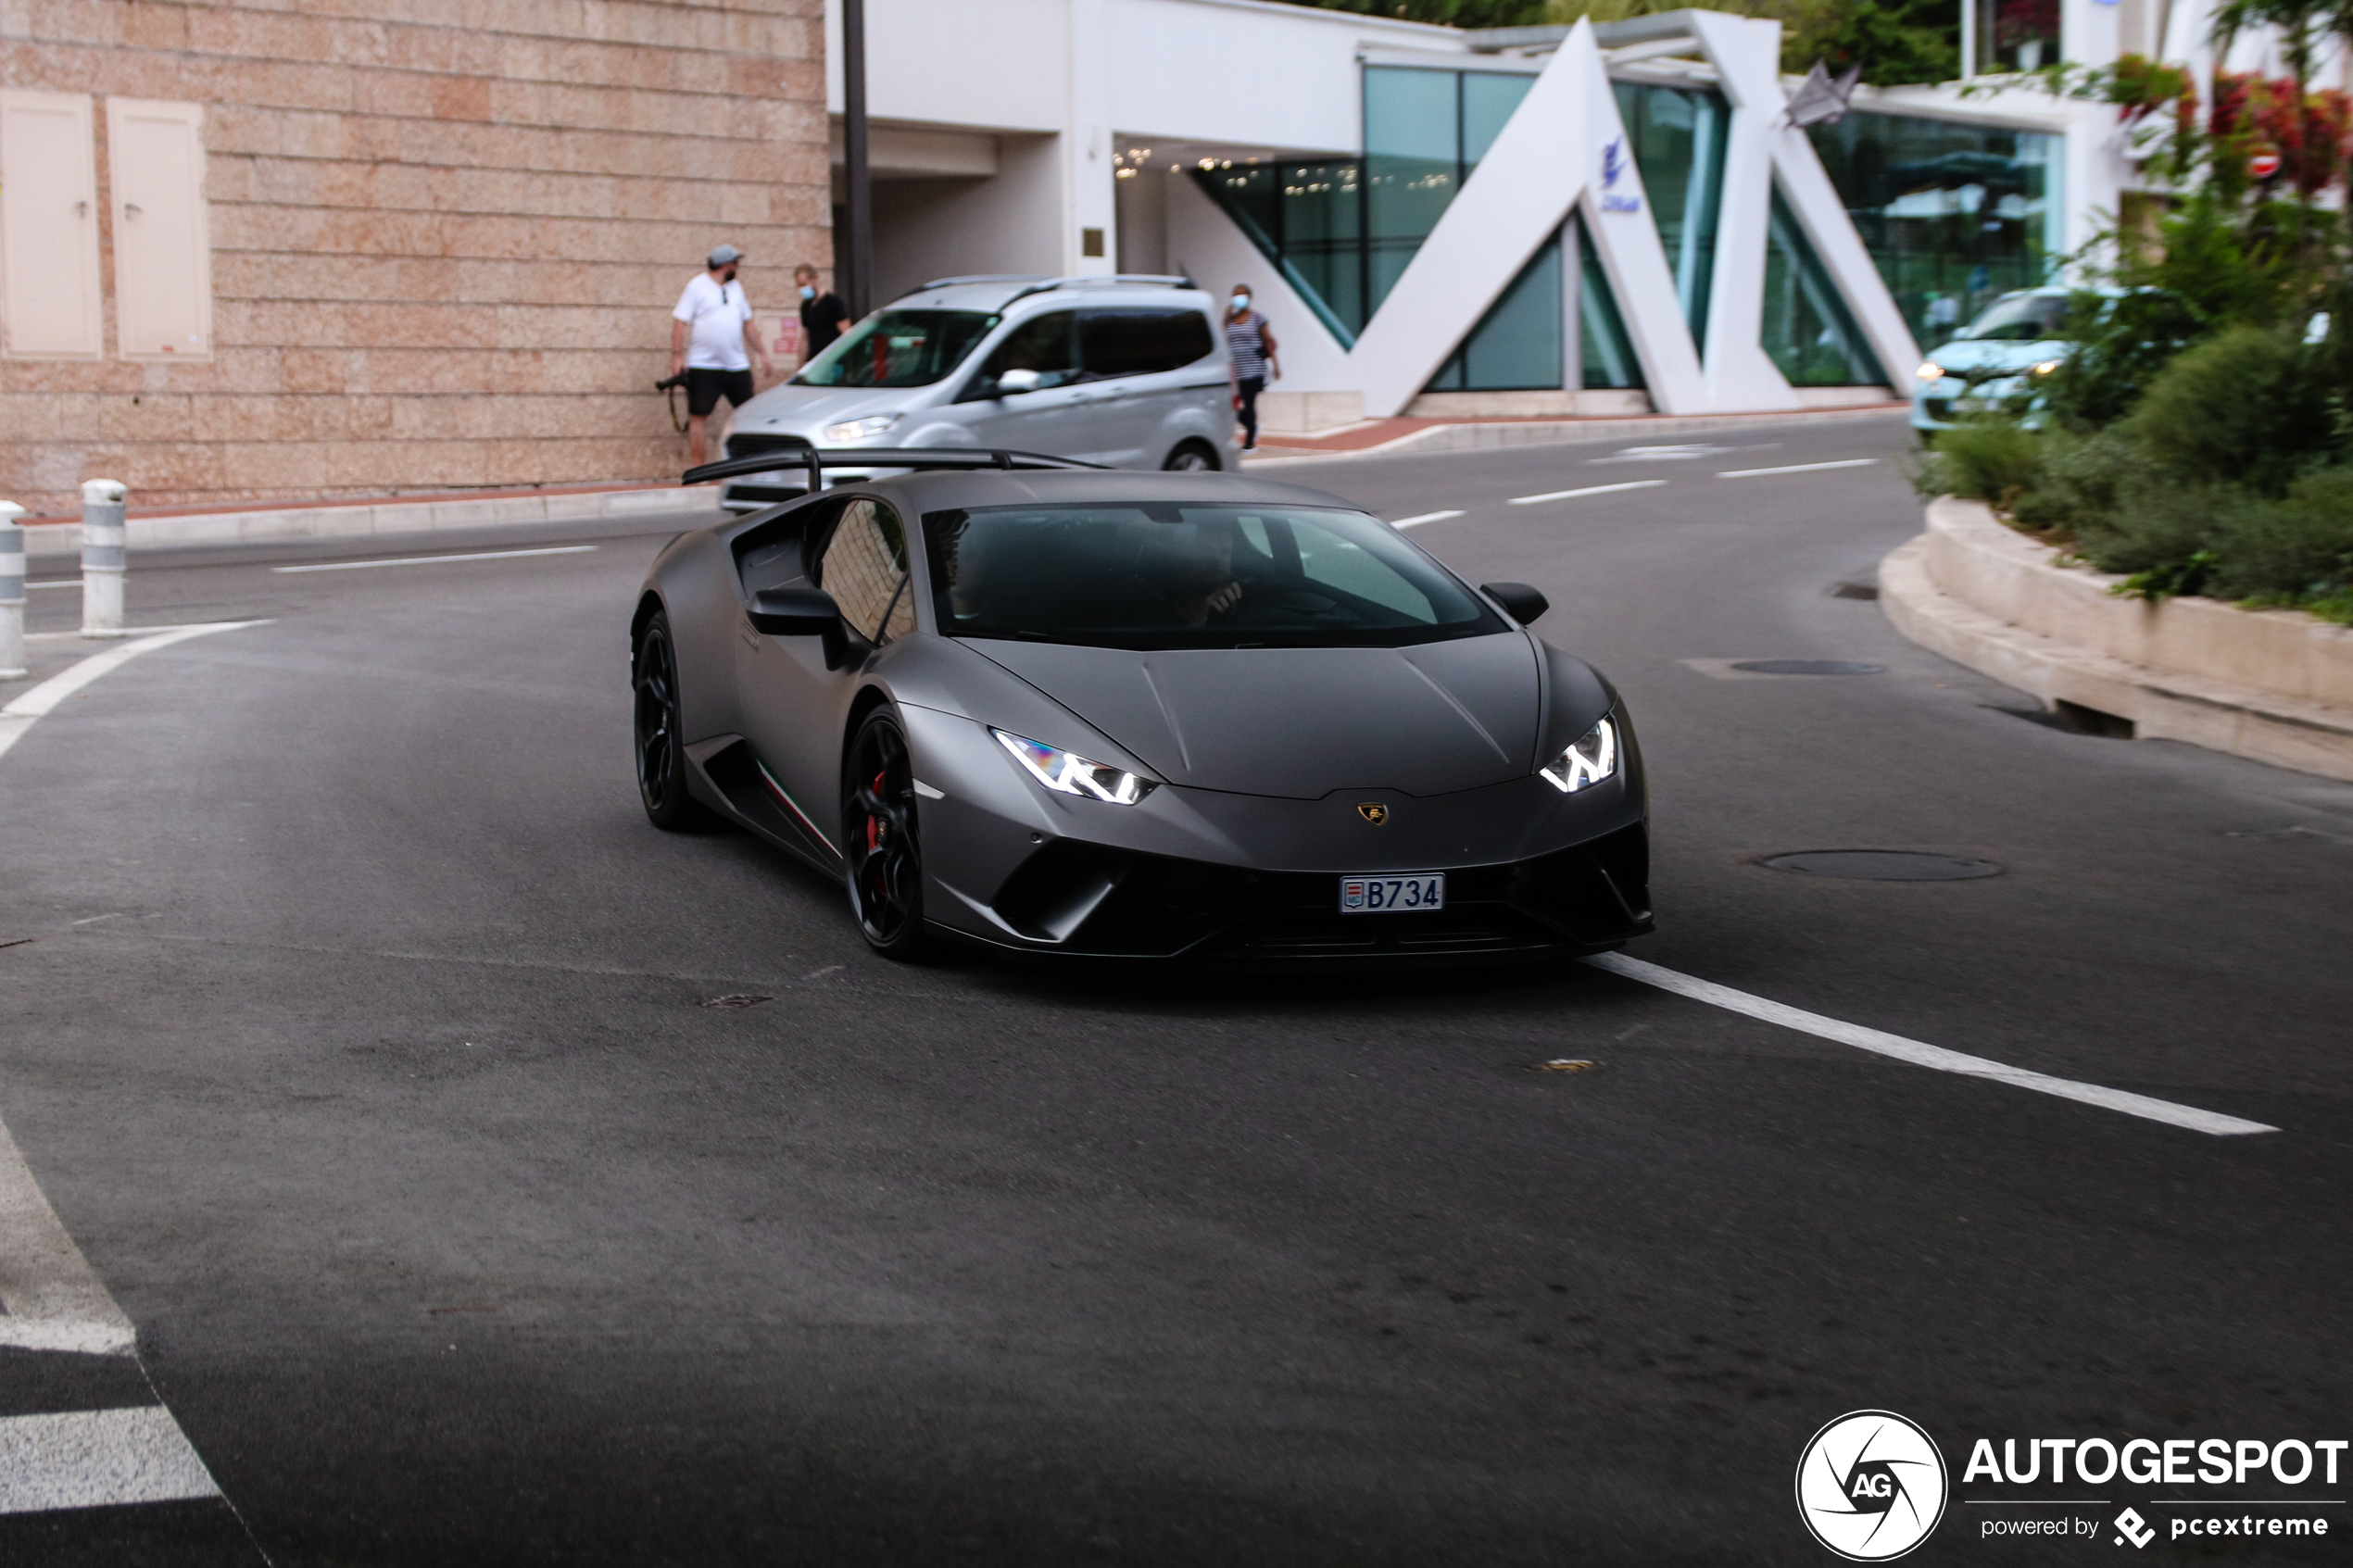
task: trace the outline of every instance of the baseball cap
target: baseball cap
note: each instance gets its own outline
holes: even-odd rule
[[[713,268],[744,259],[744,253],[731,245],[723,244],[712,250],[709,256],[709,265]]]

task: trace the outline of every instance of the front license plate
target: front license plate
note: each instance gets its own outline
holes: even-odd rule
[[[1340,878],[1339,909],[1342,913],[1435,911],[1443,909],[1446,879],[1443,872],[1399,875],[1345,875]]]

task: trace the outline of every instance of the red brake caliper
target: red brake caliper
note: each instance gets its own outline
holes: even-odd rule
[[[870,853],[879,847],[882,830],[881,820],[870,812],[867,832],[868,848]],[[875,777],[871,787],[877,799],[881,798],[886,774],[879,771]]]

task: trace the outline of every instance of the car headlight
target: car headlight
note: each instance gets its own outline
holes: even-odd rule
[[[1573,793],[1614,776],[1618,768],[1618,752],[1615,726],[1610,719],[1603,718],[1547,767],[1540,770],[1540,775],[1565,794]]]
[[[1036,781],[1053,792],[1131,806],[1141,800],[1158,783],[1144,776],[1092,761],[1070,752],[993,728],[989,732]]]
[[[1946,373],[1944,368],[1934,361],[1924,361],[1918,369],[1916,374],[1919,379],[1925,382],[1932,382],[1943,379]]]
[[[826,428],[824,433],[826,440],[836,442],[851,442],[869,438],[887,433],[904,418],[902,413],[893,412],[842,422]]]
[[[2042,377],[2049,375],[2057,370],[2063,363],[2058,359],[2055,358],[2040,362],[2032,366],[2029,373],[2034,377]]]

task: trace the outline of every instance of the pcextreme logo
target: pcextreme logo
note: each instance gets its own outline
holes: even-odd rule
[[[1900,1414],[1876,1410],[1850,1412],[1825,1424],[1806,1446],[1797,1467],[1795,1488],[1800,1515],[1815,1537],[1831,1551],[1848,1561],[1876,1562],[1902,1557],[1926,1539],[1944,1514],[1949,1480],[1941,1452],[1924,1429]]]

